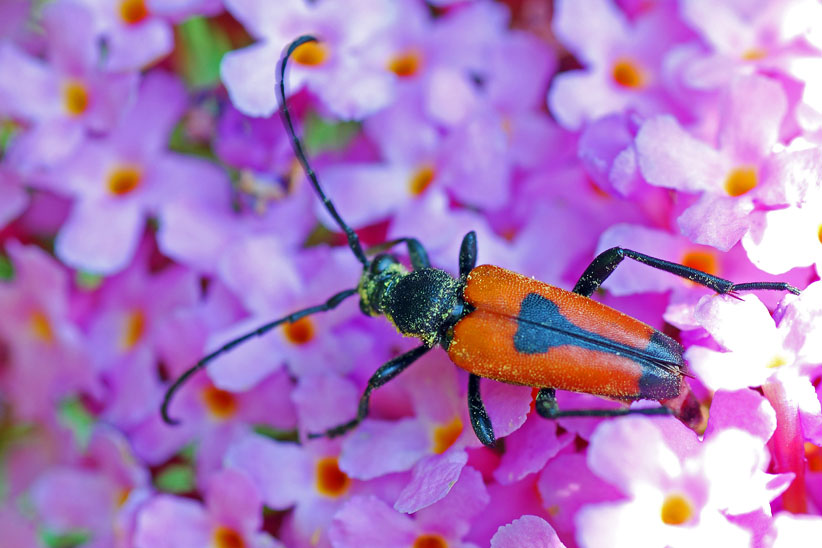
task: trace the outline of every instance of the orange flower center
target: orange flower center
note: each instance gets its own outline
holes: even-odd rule
[[[86,86],[80,81],[72,80],[65,83],[63,87],[63,101],[65,110],[72,116],[77,116],[82,114],[87,110],[89,103],[89,95]]]
[[[403,52],[391,58],[388,63],[388,70],[403,78],[413,76],[418,72],[421,65],[421,56],[417,51],[411,50],[409,51]]]
[[[330,456],[319,459],[316,465],[317,488],[320,493],[329,497],[337,497],[345,493],[348,489],[351,483],[351,479],[339,468],[337,457]]]
[[[726,178],[724,187],[728,195],[735,197],[743,195],[757,186],[758,180],[756,169],[748,166],[743,166],[732,170]]]
[[[231,417],[236,413],[238,406],[237,400],[233,393],[216,388],[212,384],[203,390],[202,395],[204,401],[207,408],[213,416],[219,419],[225,419]]]
[[[693,518],[694,510],[693,506],[688,498],[681,494],[675,493],[667,496],[664,501],[661,510],[661,518],[663,522],[669,525],[681,525],[687,522]]]
[[[329,53],[327,46],[322,43],[316,42],[306,42],[297,47],[293,52],[292,57],[296,63],[307,66],[318,66],[322,64],[327,60]]]
[[[35,337],[45,343],[52,343],[54,340],[54,335],[50,320],[44,312],[38,310],[33,313],[30,318],[30,328]]]
[[[223,526],[216,527],[214,534],[214,548],[245,548],[245,543],[241,535],[233,529]]]
[[[618,85],[622,87],[635,89],[643,87],[645,83],[645,79],[641,68],[633,60],[627,59],[620,59],[613,65],[612,72],[612,78]]]
[[[430,185],[434,181],[435,173],[433,166],[427,164],[422,166],[413,172],[408,182],[408,187],[411,194],[415,196],[421,195]]]
[[[308,317],[304,317],[294,322],[285,324],[283,328],[287,340],[293,344],[298,345],[303,345],[313,340],[315,331],[313,323]]]
[[[120,346],[122,350],[130,350],[138,343],[144,334],[146,327],[146,321],[145,316],[141,310],[134,310],[125,318],[124,327],[120,342]]]
[[[455,417],[450,422],[436,427],[433,432],[433,452],[437,454],[441,454],[451,447],[461,434],[463,429],[463,423],[459,417]]]
[[[133,191],[139,186],[142,174],[139,168],[132,166],[121,166],[112,170],[109,174],[107,183],[108,189],[112,194],[120,196],[127,194]]]
[[[144,20],[149,16],[149,12],[145,2],[145,0],[122,0],[120,3],[120,16],[125,23],[129,25],[134,25]]]
[[[705,251],[695,251],[688,251],[682,258],[681,263],[682,265],[702,271],[713,275],[717,275],[718,269],[716,258],[712,253]]]
[[[448,544],[443,538],[438,535],[432,534],[423,534],[416,538],[413,545],[413,548],[448,548]]]

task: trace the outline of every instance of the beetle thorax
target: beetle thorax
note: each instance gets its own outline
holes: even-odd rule
[[[459,294],[460,282],[445,271],[432,268],[423,268],[409,272],[400,263],[391,263],[376,269],[367,269],[360,281],[359,289],[361,300],[360,305],[364,312],[370,315],[385,315],[403,335],[419,338],[431,347],[438,343],[444,326],[453,319],[454,311],[459,308],[460,301]]]

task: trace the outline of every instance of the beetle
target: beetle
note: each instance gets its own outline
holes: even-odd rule
[[[590,297],[626,257],[728,295],[747,290],[774,290],[800,294],[798,289],[785,282],[754,282],[737,284],[699,270],[616,246],[599,254],[585,270],[571,292],[492,265],[476,266],[477,240],[473,231],[464,236],[459,252],[457,277],[431,266],[425,247],[414,237],[396,239],[379,246],[387,250],[396,245],[405,245],[412,269],[408,270],[393,253],[382,252],[369,260],[355,231],[346,224],[322,189],[297,136],[285,96],[286,63],[297,48],[318,38],[305,34],[287,46],[279,67],[277,88],[281,115],[295,154],[322,203],[346,237],[348,246],[364,269],[356,287],[332,295],[326,302],[298,311],[264,325],[223,345],[182,374],[167,390],[160,410],[166,423],[177,423],[168,413],[173,396],[186,380],[218,356],[254,337],[260,336],[283,324],[334,308],[349,298],[357,295],[363,314],[386,317],[402,335],[419,338],[421,345],[386,362],[370,377],[353,419],[308,437],[337,437],[356,427],[368,414],[370,393],[391,380],[436,346],[442,347],[454,363],[468,372],[468,403],[470,420],[477,438],[486,446],[495,446],[494,431],[480,395],[480,377],[539,388],[534,405],[538,414],[549,419],[577,416],[674,415],[692,428],[703,420],[700,405],[687,386],[683,348],[673,338]],[[643,408],[559,410],[554,392],[558,389],[587,393],[628,402],[643,399],[659,401],[663,406]]]

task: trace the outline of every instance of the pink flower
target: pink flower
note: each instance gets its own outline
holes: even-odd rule
[[[139,513],[134,538],[134,548],[201,548],[208,545],[217,548],[232,548],[238,546],[247,546],[251,548],[275,548],[283,545],[267,534],[259,531],[262,525],[262,503],[259,491],[248,476],[235,470],[224,470],[212,476],[206,491],[205,506],[190,499],[162,494],[156,495],[144,504]]]
[[[787,101],[784,91],[776,81],[759,76],[738,79],[730,89],[725,101],[717,137],[717,148],[692,136],[669,115],[652,118],[644,123],[635,140],[641,173],[650,184],[699,195],[699,199],[679,217],[678,222],[683,234],[695,243],[711,245],[724,251],[730,249],[755,223],[757,209],[784,204],[785,199],[781,194],[781,171],[796,158],[786,153],[774,155],[773,150],[778,141],[780,128],[787,109]]]

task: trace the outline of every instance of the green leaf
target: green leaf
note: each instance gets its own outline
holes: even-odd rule
[[[178,50],[182,60],[181,73],[190,87],[198,89],[216,87],[219,83],[219,74],[220,62],[224,54],[232,49],[229,38],[223,29],[212,21],[203,17],[193,17],[186,20],[177,27],[178,43]]]
[[[154,481],[155,485],[159,490],[171,493],[186,493],[195,489],[195,480],[193,467],[185,464],[173,464],[163,469]]]
[[[340,150],[347,147],[360,130],[360,124],[356,122],[343,122],[324,119],[313,113],[307,116],[304,123],[304,141],[306,149],[309,155],[330,150]]]

